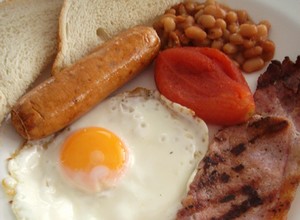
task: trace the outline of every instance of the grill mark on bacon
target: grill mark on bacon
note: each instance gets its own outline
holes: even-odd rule
[[[221,182],[224,183],[228,183],[230,179],[230,177],[227,173],[223,172],[220,177]]]
[[[288,122],[286,121],[272,122],[270,125],[270,117],[265,117],[260,120],[256,121],[248,126],[251,128],[253,128],[257,130],[255,135],[248,141],[249,143],[254,144],[257,140],[258,139],[265,136],[266,135],[275,135],[280,132],[288,126]]]
[[[275,119],[270,120],[270,117],[264,117],[259,120],[254,122],[249,125],[250,128],[254,128],[256,129],[258,134],[257,137],[258,138],[261,136],[268,135],[272,135],[278,133],[276,132],[281,132],[281,130],[286,128],[288,126],[288,122],[285,120],[273,120]]]
[[[205,164],[204,168],[205,170],[211,167],[212,166],[216,166],[220,163],[224,162],[224,158],[223,158],[219,155],[218,154],[214,154],[214,155],[210,157],[211,156],[205,156],[203,159],[203,160]]]
[[[245,151],[246,148],[244,143],[241,143],[231,149],[230,152],[236,156],[240,155],[243,151]]]
[[[257,192],[253,187],[249,185],[242,186],[241,193],[247,195],[248,197],[246,200],[242,201],[242,203],[238,205],[233,205],[231,209],[223,215],[220,217],[215,218],[215,219],[220,220],[228,220],[236,218],[247,212],[250,208],[255,207],[256,207],[263,204],[263,201],[259,196]]]
[[[256,130],[255,133],[257,134],[249,140],[247,144],[254,144],[256,140],[265,136],[266,135],[270,135],[280,132],[288,126],[288,122],[286,121],[281,121],[269,124],[271,118],[267,117],[254,122],[247,127],[252,128]],[[238,156],[243,152],[246,150],[246,145],[245,143],[241,143],[231,149],[230,151],[233,155]]]
[[[244,168],[243,164],[240,164],[234,167],[232,167],[232,171],[233,170],[238,173],[242,171]]]
[[[219,201],[221,203],[225,203],[233,200],[237,197],[233,194],[230,194],[224,197]]]
[[[200,181],[199,182],[197,185],[198,190],[199,189],[204,188],[207,186],[212,186],[218,183],[218,180],[221,180],[221,182],[228,180],[224,178],[228,178],[227,177],[223,178],[225,177],[221,175],[215,170],[211,171],[213,172],[207,174],[207,178]]]

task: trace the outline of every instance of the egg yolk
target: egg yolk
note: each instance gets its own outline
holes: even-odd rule
[[[97,191],[105,186],[113,184],[114,181],[119,178],[125,167],[127,159],[127,149],[121,140],[113,133],[105,129],[97,127],[91,127],[89,128],[84,128],[77,131],[67,138],[62,147],[60,158],[63,169],[65,170],[68,177],[77,185],[82,188],[89,188],[88,191]]]

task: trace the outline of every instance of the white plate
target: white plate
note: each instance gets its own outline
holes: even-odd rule
[[[274,59],[282,60],[285,56],[289,56],[292,60],[296,59],[297,55],[300,55],[299,38],[300,40],[300,15],[299,11],[300,7],[300,0],[294,0],[278,1],[268,0],[219,0],[222,2],[234,8],[246,9],[250,14],[254,21],[258,22],[259,21],[265,19],[270,21],[272,25],[271,38],[276,44],[276,53]],[[6,164],[6,159],[19,147],[22,140],[14,131],[10,124],[10,120],[7,119],[0,128],[0,181],[7,175]],[[118,92],[134,88],[137,86],[143,86],[147,88],[155,88],[153,77],[152,67],[150,67],[130,83],[123,87]],[[1,187],[0,188],[0,220],[11,220],[15,219],[12,214],[8,201]],[[300,209],[296,207],[300,207],[300,188],[299,188],[295,199],[292,205],[289,215],[288,220],[296,220],[300,218]],[[257,76],[264,71],[258,73],[245,76],[253,92],[255,89]]]

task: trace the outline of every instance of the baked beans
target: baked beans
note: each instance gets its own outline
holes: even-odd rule
[[[162,49],[173,47],[188,46],[213,47],[219,49],[229,56],[243,71],[249,73],[262,69],[268,61],[273,58],[275,51],[275,43],[268,39],[271,26],[270,22],[266,20],[261,21],[257,24],[252,21],[247,11],[243,10],[236,10],[224,5],[218,3],[214,0],[207,0],[203,3],[188,0],[178,4],[166,10],[164,14],[158,20],[154,22],[153,26],[157,32],[161,39],[162,45]]]

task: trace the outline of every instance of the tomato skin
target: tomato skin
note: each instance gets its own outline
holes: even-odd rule
[[[193,110],[197,116],[201,118],[208,123],[223,125],[231,125],[241,123],[249,119],[254,112],[255,106],[252,94],[246,81],[243,75],[227,56],[220,51],[212,48],[188,47],[166,49],[158,55],[155,66],[155,80],[158,90],[167,98],[174,102],[176,102]]]

